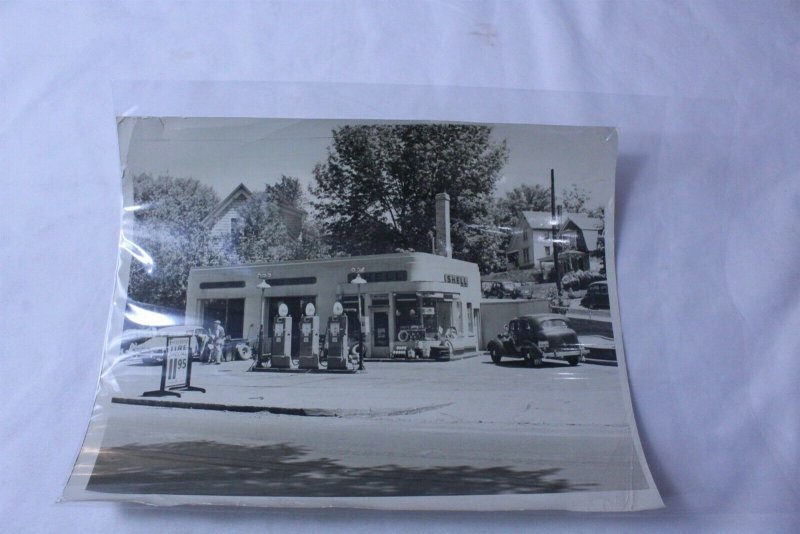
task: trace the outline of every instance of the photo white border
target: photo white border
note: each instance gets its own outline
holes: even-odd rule
[[[440,121],[571,126],[614,126],[618,133],[618,157],[635,156],[657,163],[664,124],[665,98],[639,96],[518,90],[471,87],[251,82],[189,82],[133,81],[113,84],[114,106],[119,124],[120,161],[126,162],[131,130],[125,127],[125,117],[194,117]],[[134,502],[158,505],[225,505],[275,507],[320,508],[334,507],[391,510],[505,511],[518,510],[627,511],[664,507],[642,449],[632,405],[622,333],[616,277],[615,198],[606,205],[606,253],[613,328],[621,386],[625,393],[625,406],[635,449],[649,488],[641,490],[602,492],[571,492],[547,494],[402,497],[327,498],[112,494],[85,491],[104,433],[104,410],[108,409],[110,397],[100,383],[113,387],[113,376],[108,374],[116,361],[110,342],[121,334],[126,299],[130,256],[120,251],[118,263],[118,284],[113,299],[107,327],[106,351],[98,384],[94,411],[72,476],[64,491],[63,500],[94,500]],[[648,124],[647,131],[635,126],[628,118],[636,116],[636,124]],[[130,190],[120,197],[131,198]],[[131,214],[122,219],[123,228]],[[122,184],[121,174],[115,178]]]

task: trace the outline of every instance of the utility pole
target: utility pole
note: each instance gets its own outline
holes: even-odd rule
[[[551,169],[551,222],[553,253],[554,266],[556,277],[556,283],[558,296],[560,301],[562,293],[561,278],[558,251],[557,235],[558,221],[556,217],[555,186],[554,169]]]

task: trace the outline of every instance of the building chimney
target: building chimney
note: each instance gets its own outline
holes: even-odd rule
[[[452,256],[451,238],[450,227],[450,196],[446,193],[440,193],[435,196],[436,202],[436,254],[450,258]]]

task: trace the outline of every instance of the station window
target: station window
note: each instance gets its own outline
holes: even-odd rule
[[[245,288],[245,281],[221,281],[219,282],[202,282],[198,285],[200,289],[213,289],[236,288]]]
[[[467,306],[467,328],[469,334],[474,334],[474,321],[472,307],[472,303],[467,303],[466,308]]]
[[[304,285],[312,285],[317,283],[317,278],[313,276],[307,277],[278,278],[269,278],[268,281],[269,285],[274,287],[277,286]]]
[[[215,320],[219,320],[222,324],[227,334],[234,338],[243,338],[244,309],[244,299],[205,299],[200,301],[203,317],[203,326],[208,327],[212,326]]]
[[[399,333],[404,330],[418,329],[422,328],[421,310],[419,304],[419,297],[415,294],[395,294],[395,315],[396,331],[395,335],[397,340],[399,340]]]
[[[373,307],[377,307],[384,306],[389,307],[389,295],[371,295],[371,303]]]
[[[369,283],[403,281],[407,281],[408,276],[406,270],[398,270],[394,271],[388,271],[368,272],[360,273],[367,283]],[[350,282],[356,277],[356,273],[349,273],[347,277],[348,282]]]

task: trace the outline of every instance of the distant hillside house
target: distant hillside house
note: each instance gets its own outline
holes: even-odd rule
[[[604,226],[602,219],[588,216],[584,214],[578,214],[564,213],[562,216],[563,223],[559,233],[559,238],[569,240],[569,244],[565,248],[578,250],[582,252],[593,253],[597,251],[598,247],[599,239]]]
[[[235,231],[243,218],[237,209],[254,195],[244,184],[240,184],[223,200],[215,208],[202,222],[211,226],[211,233],[215,236],[230,234]],[[278,210],[291,237],[296,239],[300,236],[304,212],[292,206],[281,204],[277,204]]]
[[[540,211],[522,211],[513,232],[507,252],[508,265],[522,269],[546,266],[542,263],[552,263],[552,218],[550,212]],[[599,263],[594,256],[598,248],[598,238],[602,238],[603,220],[582,214],[564,213],[558,217],[560,221],[556,235],[558,239],[569,241],[559,250],[571,250],[587,254],[582,269],[599,268]]]
[[[551,231],[551,212],[539,211],[522,211],[519,217],[513,231],[507,252],[508,267],[515,266],[522,269],[535,267],[539,259],[552,254]]]

